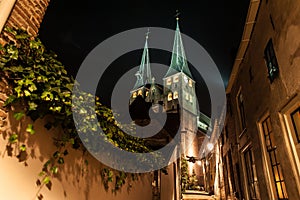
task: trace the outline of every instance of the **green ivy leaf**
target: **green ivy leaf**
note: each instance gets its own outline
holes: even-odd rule
[[[40,175],[40,177],[45,175],[45,173],[46,172],[42,171],[38,174],[39,177]]]
[[[50,171],[54,174],[57,174],[58,172],[58,167],[56,166],[52,166],[54,167],[51,167]]]
[[[9,138],[9,142],[12,143],[16,143],[18,140],[18,135],[14,133],[15,134],[12,134]]]
[[[3,105],[4,106],[10,105],[11,104],[16,100],[16,96],[14,95],[10,95],[6,100]]]
[[[59,163],[57,164],[64,164],[64,159],[61,157],[59,157],[57,162]]]
[[[20,146],[20,151],[24,151],[22,152],[26,151],[26,144],[25,146],[24,144]]]
[[[25,115],[24,112],[17,112],[13,114],[13,117],[17,120],[23,119],[21,118]]]
[[[26,96],[30,96],[31,94],[28,90],[24,90],[25,97]]]
[[[36,110],[36,109],[38,105],[35,103],[31,101],[28,102],[29,108],[29,110]]]
[[[28,88],[29,91],[32,92],[36,90],[37,90],[37,88],[35,84],[33,82]]]
[[[44,184],[48,184],[50,182],[50,178],[51,177],[48,176],[44,177],[43,182]]]
[[[42,99],[48,101],[54,100],[53,99],[53,94],[52,93],[48,91],[44,91],[41,96]]]
[[[27,129],[26,127],[26,132],[30,133],[32,136],[35,132],[35,130],[33,128],[33,124],[28,124]]]
[[[55,159],[59,157],[60,156],[60,152],[58,151],[56,151],[53,155],[53,156]]]

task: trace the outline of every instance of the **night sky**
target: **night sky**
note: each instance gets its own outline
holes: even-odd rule
[[[134,0],[130,1],[107,1],[103,5],[103,1],[91,0],[80,1],[62,0],[60,1],[51,1],[41,26],[39,36],[48,49],[55,51],[69,72],[74,76],[76,76],[77,71],[86,56],[93,48],[106,39],[120,32],[131,29],[141,27],[159,27],[175,29],[176,23],[174,15],[178,9],[180,13],[180,31],[194,39],[206,49],[218,67],[222,75],[225,85],[227,84],[234,58],[240,42],[249,4],[249,0],[224,0],[198,1],[194,0],[186,1],[148,1],[142,0],[138,1]],[[123,56],[115,64],[117,70],[109,70],[115,75],[116,82],[122,72],[119,67],[122,62],[125,71],[140,64],[141,51],[135,51]],[[170,54],[150,50],[151,62],[154,62],[169,65],[170,61]],[[205,86],[199,81],[197,95],[205,92]],[[202,103],[204,107],[209,107],[209,99],[206,98]],[[111,88],[107,87],[104,93],[108,93]],[[207,114],[211,111],[204,109]]]

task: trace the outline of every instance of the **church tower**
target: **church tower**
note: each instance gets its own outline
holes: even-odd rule
[[[170,113],[175,113],[179,112],[181,116],[181,122],[180,126],[181,128],[180,132],[184,133],[184,137],[182,137],[182,153],[187,150],[190,138],[190,134],[196,134],[197,120],[197,102],[195,90],[195,81],[194,81],[190,71],[188,65],[183,45],[178,21],[180,20],[177,16],[176,21],[177,24],[175,34],[172,54],[171,61],[169,68],[163,80],[164,86],[164,108],[165,112]],[[183,153],[186,155],[187,152]]]
[[[148,42],[148,38],[149,30],[146,35],[146,39],[142,56],[141,63],[138,70],[135,75],[137,79],[135,84],[133,88],[130,92],[130,104],[139,96],[146,100],[147,102],[151,102],[150,98],[149,97],[149,91],[150,87],[149,87],[152,83],[154,79],[151,74],[150,63],[149,59]]]

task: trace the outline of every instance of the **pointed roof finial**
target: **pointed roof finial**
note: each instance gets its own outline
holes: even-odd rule
[[[167,77],[179,72],[183,72],[183,73],[191,78],[192,78],[192,76],[188,66],[187,58],[186,57],[181,36],[181,33],[179,28],[178,17],[179,13],[177,9],[176,19],[177,19],[175,34],[172,53],[171,62],[169,69],[166,74],[165,77]]]
[[[147,84],[150,84],[152,80],[151,70],[150,67],[150,63],[148,47],[148,37],[150,32],[148,27],[148,30],[145,35],[146,35],[146,39],[145,44],[143,51],[141,62],[138,70],[135,75],[137,79],[135,85],[133,89],[136,89],[143,86]]]
[[[149,28],[148,29],[145,35],[146,35],[146,39],[148,39],[150,31]]]
[[[177,21],[179,20],[179,16],[180,14],[179,10],[176,10],[176,12],[175,16]]]

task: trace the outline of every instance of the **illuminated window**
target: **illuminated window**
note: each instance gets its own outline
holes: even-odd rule
[[[295,134],[297,139],[297,142],[300,143],[300,108],[299,106],[296,110],[291,113],[291,117],[294,129]]]
[[[146,91],[146,96],[148,96],[149,92],[150,91]]]
[[[272,169],[273,178],[275,186],[278,199],[288,199],[285,183],[282,171],[281,165],[277,157],[277,147],[275,143],[274,134],[273,130],[272,130],[270,117],[267,117],[262,123],[262,128],[264,136],[267,153],[268,153],[270,162]]]
[[[191,94],[190,95],[189,99],[191,103],[193,102],[193,98]]]
[[[137,93],[135,91],[132,96],[134,98],[138,97],[137,96]]]
[[[173,99],[178,99],[178,93],[179,92],[175,91],[173,97]]]
[[[193,80],[189,79],[189,86],[192,87],[193,85],[192,81]]]
[[[269,78],[271,82],[277,77],[279,73],[279,69],[276,56],[275,53],[272,41],[272,39],[270,39],[266,47],[264,52],[266,63],[268,70],[268,78]]]
[[[172,99],[172,93],[170,93],[172,92],[168,93],[168,101],[171,101]]]
[[[189,94],[187,92],[185,95],[185,99],[188,100],[189,100]]]
[[[139,90],[138,92],[139,93],[137,94],[142,96],[142,90]]]
[[[179,81],[179,77],[177,76],[176,75],[173,79],[173,82],[178,82]]]
[[[167,81],[167,85],[171,85],[172,83],[172,82],[171,78],[168,78]]]

